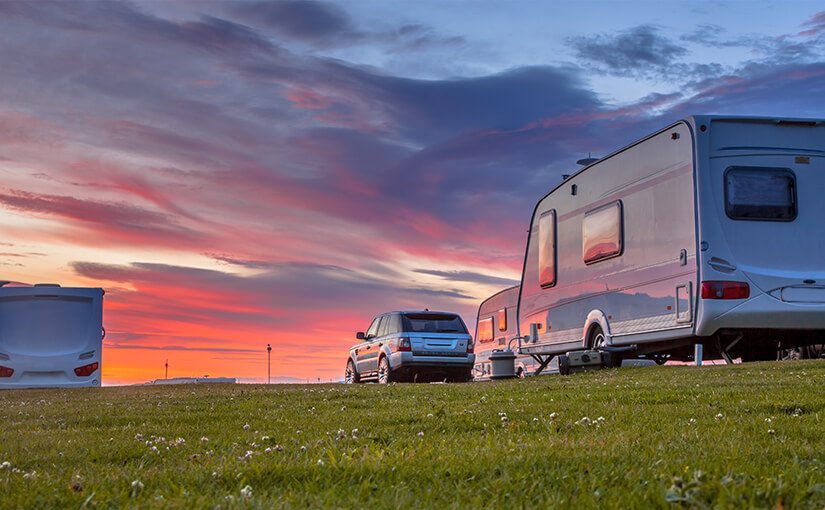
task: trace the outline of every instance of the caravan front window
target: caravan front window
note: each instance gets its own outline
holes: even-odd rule
[[[795,183],[794,175],[789,169],[757,167],[729,167],[725,173],[725,206],[727,215],[732,219],[743,220],[759,220],[792,221],[797,215]]]
[[[621,255],[623,249],[622,206],[621,201],[617,201],[585,213],[582,225],[582,239],[583,259],[586,264],[594,263],[606,259]]]
[[[556,220],[555,209],[542,214],[539,220],[539,283],[542,288],[553,287],[556,283],[556,251],[555,247],[556,233]]]
[[[479,321],[478,326],[477,341],[480,343],[485,343],[493,341],[494,337],[493,328],[493,317],[488,317],[490,318],[483,319]]]

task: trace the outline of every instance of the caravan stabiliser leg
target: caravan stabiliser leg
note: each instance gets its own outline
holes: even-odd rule
[[[533,375],[539,375],[546,368],[548,364],[552,361],[553,357],[552,355],[544,355],[544,356],[536,354],[529,354],[535,361],[539,363],[539,367],[535,371]]]
[[[730,356],[730,352],[733,348],[743,337],[743,336],[740,332],[731,342],[726,345],[722,344],[722,338],[717,336],[717,346],[720,353],[723,358],[727,364],[734,364],[732,357]]]

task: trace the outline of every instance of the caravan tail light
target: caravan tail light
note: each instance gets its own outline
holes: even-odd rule
[[[12,369],[4,366],[0,366],[0,378],[5,378],[13,376],[14,370]]]
[[[409,338],[405,337],[398,338],[396,350],[398,352],[407,352],[411,351],[411,343]]]
[[[749,297],[749,285],[744,282],[720,281],[706,281],[701,283],[701,297],[704,299],[745,299]]]
[[[79,377],[86,377],[92,374],[98,369],[99,365],[96,361],[95,363],[88,364],[74,369],[75,374]]]

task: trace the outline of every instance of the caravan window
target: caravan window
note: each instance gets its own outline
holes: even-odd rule
[[[506,308],[503,308],[498,311],[498,327],[499,331],[507,331],[507,321]]]
[[[623,248],[622,205],[621,201],[617,201],[585,213],[582,225],[582,239],[583,259],[586,264],[594,263],[606,259],[621,255]]]
[[[553,287],[556,283],[556,220],[555,209],[544,213],[540,216],[539,223],[539,283],[542,288]]]
[[[480,320],[478,324],[478,335],[477,341],[480,343],[484,343],[493,341],[494,337],[493,330],[493,319],[494,318],[490,317],[485,319]]]
[[[795,183],[795,176],[789,169],[757,167],[729,167],[725,173],[725,206],[727,215],[732,219],[743,220],[761,220],[790,221],[794,219],[797,213]]]

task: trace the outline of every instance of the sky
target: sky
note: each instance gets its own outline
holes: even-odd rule
[[[392,310],[438,310],[459,312],[473,333],[480,301],[519,281],[530,217],[535,202],[576,168],[578,158],[603,156],[687,115],[710,113],[825,118],[825,12],[820,1],[428,1],[360,0],[343,2],[286,1],[280,2],[0,2],[0,280],[105,288],[103,384],[132,384],[163,377],[167,359],[170,376],[238,377],[243,383],[267,381],[267,343],[272,345],[271,375],[277,383],[341,379],[348,350],[375,315]]]

